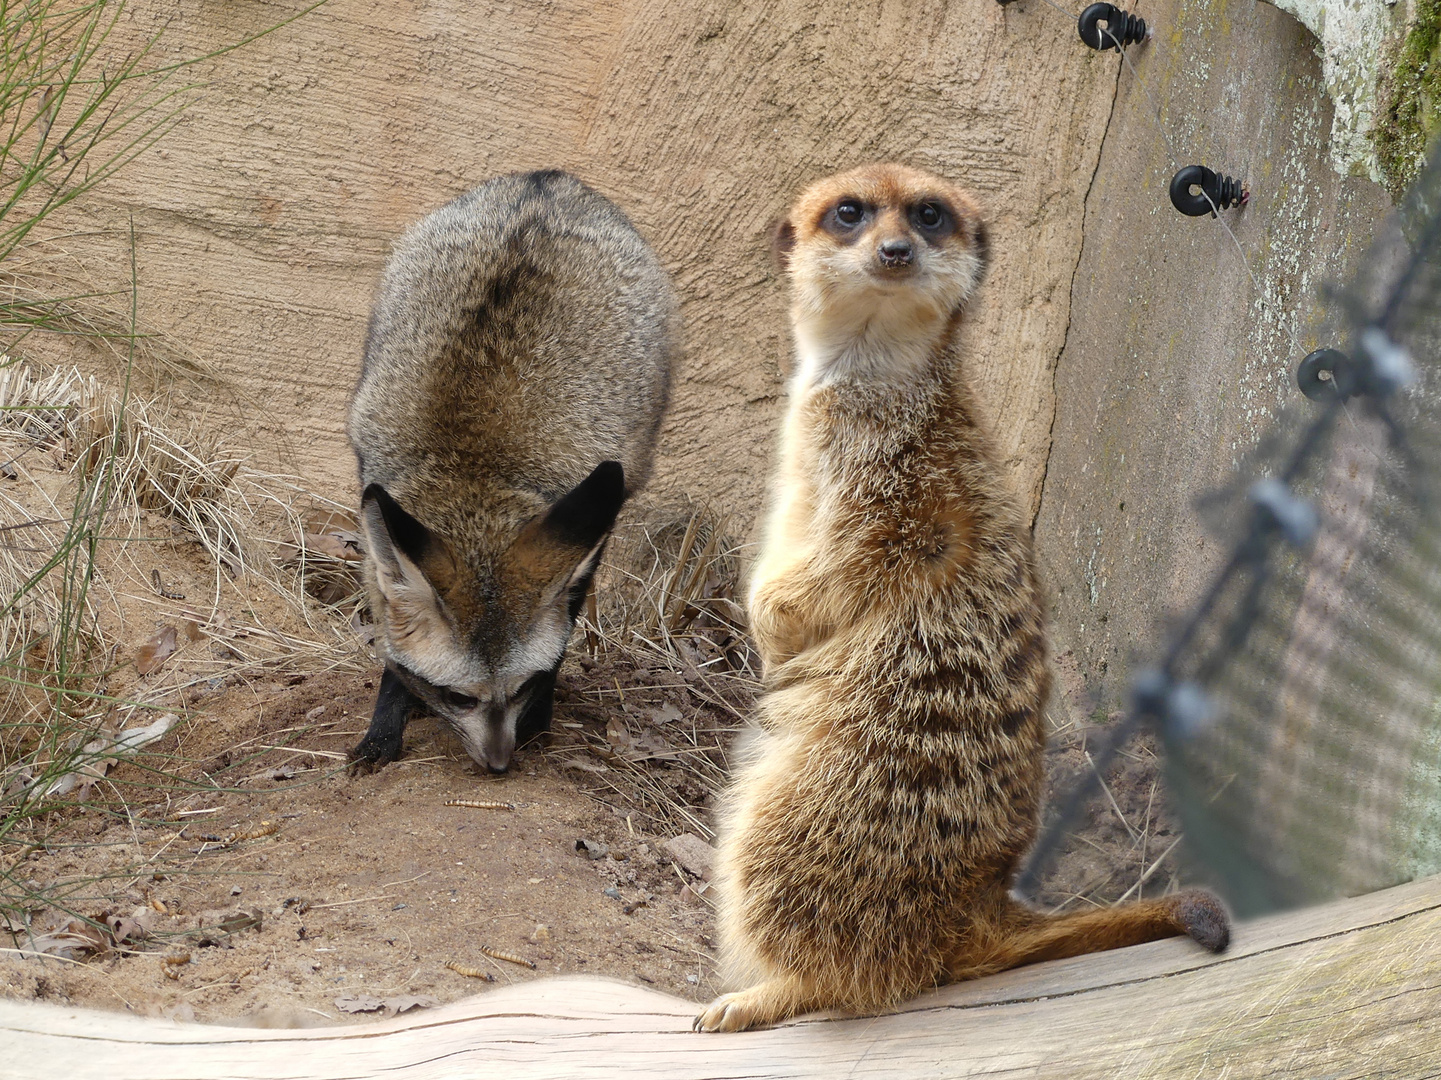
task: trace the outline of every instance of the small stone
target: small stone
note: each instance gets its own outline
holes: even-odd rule
[[[662,851],[688,872],[703,879],[710,879],[716,853],[713,847],[698,837],[687,833],[673,838],[662,845]]]
[[[618,888],[611,886],[603,889],[603,895],[616,900],[622,899],[622,896]]]
[[[537,924],[529,939],[533,943],[538,943],[547,942],[552,938],[548,927],[544,924]]]
[[[242,894],[243,890],[241,886],[237,885],[232,887],[230,891],[230,896],[238,896]]]
[[[585,855],[592,860],[599,860],[605,858],[609,853],[609,846],[584,838],[579,838],[575,844],[575,850]]]
[[[687,982],[693,985],[698,985],[699,980],[698,976],[690,972],[686,977]]]

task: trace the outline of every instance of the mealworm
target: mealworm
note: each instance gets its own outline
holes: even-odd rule
[[[481,809],[514,811],[516,806],[512,803],[495,801],[458,799],[451,799],[445,801],[444,805],[448,806]]]
[[[277,833],[280,827],[278,823],[267,820],[263,820],[256,826],[250,829],[233,834],[226,842],[233,843],[257,839]]]
[[[192,961],[192,955],[189,951],[181,953],[174,953],[166,955],[163,959],[162,964],[176,966],[186,964]]]
[[[482,945],[478,950],[490,957],[519,965],[535,970],[537,966],[535,962],[519,956]]]
[[[185,600],[185,594],[176,592],[168,591],[163,585],[158,568],[152,570],[152,583],[154,591],[164,598],[172,600]]]
[[[211,843],[226,846],[271,835],[278,832],[280,828],[278,823],[266,820],[251,829],[231,833],[223,837],[216,834],[200,834],[198,839],[205,843]]]
[[[443,966],[463,976],[482,979],[488,982],[495,982],[495,976],[488,972],[452,961],[448,961]]]
[[[162,967],[162,971],[165,977],[173,981],[178,981],[180,977],[178,968],[166,965]]]

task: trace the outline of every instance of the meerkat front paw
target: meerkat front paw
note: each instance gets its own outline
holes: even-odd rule
[[[698,1015],[693,1023],[693,1030],[711,1032],[721,1031],[728,1032],[741,1031],[764,1025],[764,1021],[756,1019],[754,1004],[755,995],[753,990],[725,994],[717,998]]]
[[[693,1024],[693,1029],[701,1031],[741,1031],[770,1026],[817,1008],[820,1004],[803,980],[783,975],[762,982],[745,990],[722,995],[699,1014]]]

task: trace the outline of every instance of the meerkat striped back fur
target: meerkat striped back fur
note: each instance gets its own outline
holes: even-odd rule
[[[735,1030],[770,1024],[813,1009],[878,1012],[938,984],[1032,962],[1186,933],[1214,950],[1227,943],[1226,913],[1208,893],[1196,892],[1114,908],[1052,918],[1010,897],[1012,873],[1036,832],[1042,776],[1043,711],[1050,688],[1044,610],[1026,515],[1002,477],[992,440],[969,386],[957,332],[989,257],[986,229],[973,199],[948,181],[909,168],[878,164],[824,180],[806,190],[777,231],[777,250],[790,273],[797,352],[768,517],[748,596],[751,626],[765,669],[754,740],[724,802],[719,864],[721,942],[730,978],[742,988],[715,1000],[696,1020],[703,1030]]]

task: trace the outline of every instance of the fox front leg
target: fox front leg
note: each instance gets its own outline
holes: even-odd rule
[[[370,726],[365,737],[350,753],[350,772],[355,773],[370,772],[398,759],[401,753],[403,731],[411,715],[423,707],[420,701],[387,666],[383,673]]]

